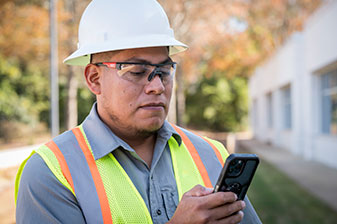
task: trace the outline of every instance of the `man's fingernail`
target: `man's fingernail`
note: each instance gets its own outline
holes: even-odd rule
[[[237,194],[233,194],[235,195],[235,202],[238,198]]]

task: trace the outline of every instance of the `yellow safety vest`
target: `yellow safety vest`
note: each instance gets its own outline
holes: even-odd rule
[[[97,191],[102,217],[102,223],[152,223],[151,216],[143,199],[138,191],[125,171],[116,159],[111,153],[95,161],[92,150],[84,132],[82,125],[71,130],[73,133],[84,155]],[[172,125],[182,138],[182,143],[180,146],[172,136],[168,142],[170,149],[179,198],[181,200],[182,195],[193,187],[198,184],[208,187],[213,187],[205,167],[197,151],[191,141],[181,129]],[[63,154],[53,140],[35,150],[30,154],[38,153],[43,159],[51,171],[62,184],[72,192],[75,197],[77,190],[74,186],[73,178],[70,172],[66,161]],[[228,154],[222,144],[216,141],[202,137],[213,149],[222,166]],[[15,187],[15,202],[16,200],[22,172],[28,158],[27,158],[20,167],[17,177]]]

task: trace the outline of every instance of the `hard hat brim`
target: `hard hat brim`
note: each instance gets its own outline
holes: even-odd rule
[[[90,55],[96,53],[119,50],[139,48],[169,46],[169,55],[173,55],[185,51],[188,47],[188,46],[179,41],[172,37],[165,35],[148,35],[140,37],[138,35],[137,39],[132,37],[130,38],[118,39],[106,42],[102,41],[95,44],[81,46],[72,54],[63,61],[66,64],[70,65],[74,65],[85,66],[90,63]]]

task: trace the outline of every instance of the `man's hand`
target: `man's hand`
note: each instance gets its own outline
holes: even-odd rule
[[[240,210],[244,209],[245,205],[244,201],[236,201],[237,197],[234,193],[230,192],[219,192],[212,194],[213,189],[206,188],[201,186],[202,185],[197,185],[183,195],[181,200],[172,218],[169,222],[170,224],[181,223],[238,223],[242,220],[243,216],[243,212]]]

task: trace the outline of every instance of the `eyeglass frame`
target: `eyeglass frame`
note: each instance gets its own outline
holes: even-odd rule
[[[146,62],[105,62],[91,63],[94,65],[99,66],[103,66],[114,69],[121,70],[122,70],[121,66],[124,64],[135,65],[147,65],[155,67],[153,71],[149,74],[147,79],[149,82],[157,75],[158,75],[162,82],[164,84],[161,71],[158,69],[163,66],[170,65],[174,68],[174,75],[173,73],[172,78],[174,77],[177,64],[176,62],[171,61],[169,62],[158,64],[154,64]],[[122,76],[125,74],[120,75],[119,74],[117,75]]]

